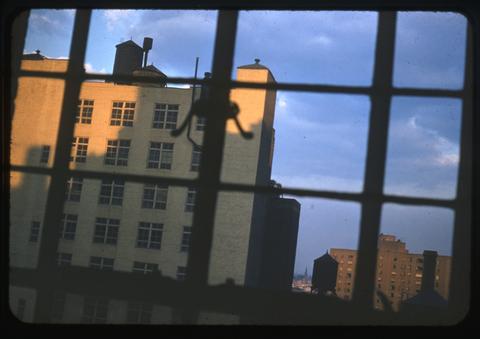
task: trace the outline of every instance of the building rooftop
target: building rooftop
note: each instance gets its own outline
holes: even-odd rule
[[[116,45],[115,47],[120,47],[118,46],[126,45],[124,46],[130,45],[134,47],[137,47],[143,50],[142,47],[137,44],[131,39],[126,41],[125,41]]]
[[[269,72],[274,81],[276,81],[272,73],[269,68],[261,64],[260,63],[260,59],[257,58],[253,60],[256,62],[253,64],[245,65],[237,67],[239,69],[251,69],[266,70]]]
[[[137,70],[134,72],[140,71],[144,71],[153,73],[159,75],[159,76],[167,78],[167,75],[157,68],[152,64]]]
[[[322,256],[321,256],[314,260],[315,262],[320,261],[329,262],[337,263],[337,261],[327,252]]]
[[[267,67],[259,63],[260,61],[260,59],[256,58],[254,64],[245,65],[237,67],[240,69],[263,69],[270,70]]]
[[[40,55],[40,50],[37,49],[35,52],[37,53],[24,54],[22,58],[25,60],[43,60],[47,58],[41,54]]]
[[[448,303],[437,291],[433,290],[428,290],[424,291],[421,291],[416,295],[404,301],[405,304],[410,305],[419,305],[437,307],[446,307]]]

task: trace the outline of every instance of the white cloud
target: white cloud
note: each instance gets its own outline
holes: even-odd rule
[[[29,30],[41,32],[51,35],[62,35],[66,37],[70,37],[73,24],[73,16],[74,10],[32,10],[29,17]]]
[[[118,29],[126,27],[127,28],[132,28],[135,24],[139,16],[138,10],[120,10],[107,10],[103,11],[103,15],[106,20],[107,29],[111,32]]]
[[[128,32],[134,37],[152,36],[156,42],[163,47],[170,43],[178,43],[179,39],[182,41],[188,41],[191,43],[193,39],[200,42],[207,38],[213,38],[215,31],[215,11],[193,10],[180,11],[172,10],[167,11],[139,11],[137,15],[142,24],[138,25],[130,25]]]
[[[318,45],[321,46],[326,47],[331,45],[332,43],[332,39],[326,35],[322,34],[320,34],[312,37],[309,41],[310,44]]]
[[[459,157],[458,154],[442,154],[436,158],[436,162],[442,166],[455,166],[457,165],[459,161]]]
[[[106,68],[103,68],[99,70],[95,69],[93,65],[91,63],[88,63],[84,64],[85,69],[87,73],[98,73],[105,74],[107,73],[105,69]]]
[[[457,166],[459,159],[459,148],[458,144],[452,142],[439,134],[439,132],[422,126],[418,124],[416,116],[413,116],[408,119],[406,133],[412,135],[422,147],[426,147],[430,149],[432,156],[423,159],[420,161],[432,161],[432,163],[438,166]]]

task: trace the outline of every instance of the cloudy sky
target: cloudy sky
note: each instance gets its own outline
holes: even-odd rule
[[[240,13],[234,63],[235,67],[252,63],[257,56],[272,72],[278,82],[297,82],[369,86],[372,81],[378,15],[374,12],[295,12],[245,11]],[[279,91],[277,95],[275,123],[276,139],[272,178],[286,186],[359,192],[363,186],[370,101],[367,96],[300,93]],[[455,197],[459,150],[459,136],[462,102],[454,99],[396,97],[392,100],[385,188],[386,193],[425,197],[450,198]],[[141,45],[144,36],[155,39],[148,60],[169,76],[193,76],[196,56],[200,57],[199,74],[211,70],[216,18],[216,11],[152,11],[111,10],[93,12],[85,67],[92,72],[110,73],[112,69],[116,44],[131,38]],[[399,13],[398,20],[393,84],[398,87],[462,89],[467,20],[458,13]],[[360,213],[359,204],[312,198],[298,198],[302,205],[295,272],[302,273],[307,265],[310,273],[313,260],[331,248],[357,248]],[[383,207],[381,231],[395,235],[407,243],[407,248],[414,253],[433,248],[445,256],[451,253],[453,214],[449,209],[406,206],[387,204]],[[35,10],[31,12],[25,52],[40,49],[42,54],[56,58],[68,56],[74,11]]]

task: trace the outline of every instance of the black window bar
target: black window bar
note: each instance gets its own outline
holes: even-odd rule
[[[83,66],[91,14],[91,10],[79,8],[76,12],[67,73],[21,71],[19,61],[24,42],[18,43],[12,83],[15,89],[18,77],[37,77],[65,79],[65,89],[54,159],[52,168],[12,165],[9,170],[51,176],[39,252],[37,269],[11,268],[10,284],[37,289],[34,322],[50,323],[54,293],[60,291],[87,295],[93,291],[98,295],[124,299],[145,300],[186,310],[183,321],[194,324],[199,312],[208,310],[250,316],[269,321],[300,321],[310,319],[319,324],[330,324],[339,316],[351,318],[353,323],[400,323],[402,317],[372,310],[377,243],[382,205],[389,202],[411,205],[437,206],[453,209],[455,214],[449,312],[461,320],[469,303],[470,242],[471,238],[470,220],[473,110],[473,47],[472,27],[468,26],[464,85],[461,90],[393,88],[392,81],[396,19],[396,11],[379,11],[373,82],[371,87],[281,83],[269,84],[250,83],[230,80],[235,42],[238,14],[237,10],[220,10],[218,16],[213,64],[213,77],[208,82],[212,89],[209,110],[212,118],[207,120],[198,179],[167,178],[128,174],[120,174],[68,169],[70,150],[76,116],[70,112],[76,112],[82,80],[90,79],[124,81],[133,80],[156,84],[157,79],[145,76],[122,76],[86,74]],[[357,202],[362,205],[358,263],[352,304],[344,302],[286,292],[260,291],[227,283],[217,286],[208,286],[208,272],[216,203],[219,191],[254,192],[316,197]],[[221,182],[220,177],[230,88],[255,88],[323,93],[361,94],[370,96],[372,102],[370,118],[364,189],[362,193],[342,193],[331,191],[258,186]],[[80,267],[58,268],[55,263],[58,237],[63,211],[58,208],[58,202],[64,199],[66,180],[73,175],[82,178],[121,180],[146,184],[165,184],[197,188],[197,203],[194,208],[186,282],[182,283],[154,274],[145,276],[119,272],[94,271]],[[463,102],[461,130],[460,159],[456,199],[416,198],[383,194],[390,104],[393,95],[444,97],[460,98]],[[189,78],[169,78],[169,83],[186,84],[203,84],[208,81]],[[25,37],[27,16],[23,14],[23,18],[15,29],[19,36]],[[435,4],[424,9],[436,9]],[[163,289],[169,293],[154,293]],[[285,305],[293,306],[293,310],[286,309]]]

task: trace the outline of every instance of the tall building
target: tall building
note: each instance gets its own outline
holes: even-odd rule
[[[409,253],[404,242],[398,240],[395,236],[391,235],[380,234],[378,242],[378,252],[376,273],[375,280],[376,284],[375,288],[386,296],[391,303],[394,310],[398,310],[402,302],[420,293],[424,266],[424,259],[423,254]],[[331,248],[330,253],[338,263],[338,270],[336,284],[336,292],[339,297],[348,300],[352,298],[357,256],[357,250]],[[437,256],[436,261],[434,289],[447,301],[450,276],[451,261],[451,257],[447,256]],[[379,297],[375,294],[374,301],[374,307],[378,309],[384,309]]]
[[[201,152],[186,136],[172,137],[170,133],[186,118],[191,106],[193,88],[167,87],[168,77],[156,67],[147,64],[147,53],[142,54],[142,48],[131,40],[118,45],[113,74],[147,74],[160,77],[163,81],[154,85],[139,83],[86,81],[82,83],[76,118],[70,165],[74,169],[166,177],[197,178]],[[58,247],[58,264],[90,267],[96,269],[149,273],[158,270],[164,275],[182,280],[185,276],[196,191],[192,188],[160,185],[147,185],[122,181],[105,181],[72,177],[68,180],[61,231]],[[241,285],[260,286],[263,249],[267,209],[273,203],[264,195],[220,191],[217,204],[209,273],[209,284],[224,283],[228,277]],[[250,89],[233,89],[230,98],[240,107],[239,119],[244,128],[255,133],[252,140],[242,139],[233,121],[228,120],[221,181],[245,184],[269,185],[270,181],[274,134],[273,126],[276,92],[272,90]],[[12,125],[11,164],[42,167],[52,167],[65,83],[61,79],[21,77],[19,81]],[[10,266],[32,268],[36,266],[49,181],[47,176],[17,172],[11,173],[10,245]],[[38,52],[24,57],[21,64],[22,71],[66,72],[68,60],[46,58]],[[267,83],[276,82],[270,70],[257,61],[237,68],[237,80]],[[32,321],[34,291],[13,287],[11,291],[12,311],[21,303],[25,321]],[[191,136],[198,145],[202,143],[205,120],[193,118]],[[106,322],[124,322],[126,317],[118,312],[104,316]],[[65,322],[79,322],[73,315]],[[84,310],[89,301],[83,300]],[[198,96],[202,89],[196,88]]]
[[[287,199],[279,197],[269,197],[267,204],[266,226],[264,240],[264,246],[262,258],[261,279],[260,287],[282,290],[291,290],[292,283],[294,272],[295,259],[300,212],[300,204],[294,199]]]

